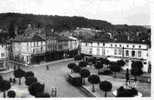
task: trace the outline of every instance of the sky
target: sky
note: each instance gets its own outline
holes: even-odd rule
[[[119,24],[138,25],[149,25],[150,23],[150,1],[148,0],[1,0],[0,5],[0,13],[12,12],[27,13],[37,14],[48,15],[53,15],[72,16],[82,16],[87,18],[94,19],[105,20],[112,23],[113,24]]]

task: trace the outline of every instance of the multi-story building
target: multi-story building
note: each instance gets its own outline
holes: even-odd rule
[[[44,54],[46,49],[45,46],[46,46],[45,42],[45,38],[44,40],[41,36],[34,34],[36,35],[24,36],[26,37],[22,36],[18,36],[14,39],[12,41],[12,50],[14,58],[17,57],[19,57],[24,63],[29,64],[31,63],[31,56],[34,55]]]
[[[6,64],[6,60],[7,61],[9,56],[8,53],[9,53],[8,50],[9,44],[4,43],[6,44],[2,43],[0,45],[0,70],[3,70],[7,68]]]
[[[147,72],[148,70],[149,62],[150,64],[149,57],[149,46],[148,44],[138,43],[126,43],[110,42],[97,42],[93,41],[93,42],[82,41],[81,44],[81,52],[82,54],[91,55],[97,57],[101,57],[108,58],[110,60],[114,60],[114,61],[122,59],[124,59],[127,63],[128,68],[131,68],[131,62],[134,60],[138,60],[142,61],[144,66],[143,69],[143,70]]]

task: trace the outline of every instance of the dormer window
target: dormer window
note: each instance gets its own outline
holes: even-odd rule
[[[133,49],[135,47],[133,44]]]

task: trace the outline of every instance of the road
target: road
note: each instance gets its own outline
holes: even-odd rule
[[[45,85],[45,92],[51,93],[51,89],[53,88],[57,88],[57,93],[58,97],[85,97],[85,94],[80,90],[77,88],[71,85],[66,81],[65,77],[69,70],[66,65],[72,61],[66,61],[68,62],[64,62],[55,64],[50,64],[49,67],[49,71],[48,69],[47,71],[45,66],[39,66],[31,68],[25,69],[27,71],[33,71],[39,82],[44,83]],[[3,75],[3,76],[8,79],[11,75],[12,77],[12,73],[10,73]],[[21,83],[24,84],[24,83],[25,82]]]

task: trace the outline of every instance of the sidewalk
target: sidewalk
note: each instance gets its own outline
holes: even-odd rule
[[[108,97],[114,97],[113,93],[111,92],[117,90],[120,86],[124,86],[125,84],[125,79],[114,78],[110,76],[102,76],[104,75],[100,76],[100,79],[101,81],[106,80],[110,81],[112,84],[112,89],[109,93],[108,91],[108,95],[107,93]],[[81,90],[87,94],[91,95],[93,97],[104,97],[104,93],[101,89],[100,91],[99,84],[95,85],[96,92],[92,92],[92,86],[88,81],[85,86],[84,84],[81,88],[82,88]],[[138,92],[142,93],[143,97],[149,97],[151,96],[151,92],[149,91],[151,91],[151,87],[149,83],[145,83],[137,82],[137,87],[136,87],[138,91]]]
[[[0,74],[8,73],[13,71],[13,69],[7,69],[9,70],[1,71],[0,70]]]

